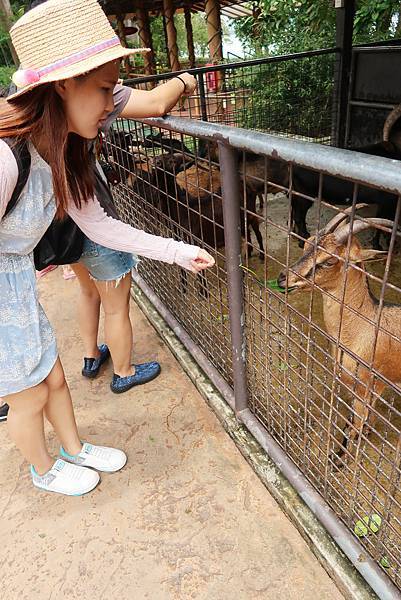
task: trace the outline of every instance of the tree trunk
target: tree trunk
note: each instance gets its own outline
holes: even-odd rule
[[[191,17],[190,6],[186,6],[184,10],[187,42],[188,54],[190,66],[191,68],[195,68],[195,55],[194,46],[193,33]]]
[[[125,33],[125,27],[124,23],[125,15],[117,14],[116,17],[117,22],[117,26],[116,30],[121,43],[125,47],[127,47],[127,43]],[[123,60],[124,69],[128,77],[130,73],[130,62],[129,57],[125,57]]]
[[[12,18],[13,16],[11,8],[10,1],[8,0],[0,0],[0,23],[7,33],[10,29],[12,24]],[[17,67],[19,63],[18,57],[12,44],[11,40],[9,40],[8,43],[13,60]]]
[[[392,13],[393,13],[392,9],[385,10],[379,22],[378,30],[381,34],[385,34],[389,31],[391,23],[392,17]]]
[[[176,28],[174,22],[174,18],[175,8],[172,0],[163,0],[163,11],[165,18],[166,29],[167,33],[168,45],[168,49],[169,59],[172,71],[179,71],[181,68],[179,60],[179,56],[177,42],[177,33]]]
[[[396,31],[395,36],[397,38],[401,37],[401,3],[399,8],[398,15],[398,19]]]

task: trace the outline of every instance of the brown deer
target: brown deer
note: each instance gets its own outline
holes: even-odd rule
[[[340,373],[341,381],[355,391],[353,414],[345,428],[343,444],[336,457],[343,455],[349,441],[354,442],[365,424],[373,424],[372,409],[376,399],[386,387],[386,383],[374,374],[381,376],[401,389],[401,305],[384,303],[379,316],[379,302],[372,294],[365,268],[365,262],[383,258],[386,252],[363,248],[355,234],[374,226],[393,227],[393,222],[385,219],[369,218],[354,221],[352,228],[350,223],[344,223],[351,208],[337,215],[320,231],[306,242],[303,256],[285,272],[279,274],[278,283],[291,289],[306,290],[315,285],[323,292],[323,316],[326,329],[330,336],[339,342],[336,360],[341,366]]]

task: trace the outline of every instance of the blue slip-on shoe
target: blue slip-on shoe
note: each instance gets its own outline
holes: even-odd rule
[[[114,374],[110,387],[112,392],[117,393],[123,393],[135,386],[144,384],[153,380],[160,374],[161,370],[160,364],[154,361],[136,365],[135,366],[135,373],[136,374],[124,377]]]
[[[9,410],[9,405],[5,403],[6,404],[1,405],[0,408],[0,422],[3,421],[7,421],[7,418]]]
[[[82,375],[88,378],[95,378],[98,374],[101,366],[107,361],[110,356],[110,351],[106,344],[99,345],[100,356],[97,358],[84,358],[84,365],[82,371]]]

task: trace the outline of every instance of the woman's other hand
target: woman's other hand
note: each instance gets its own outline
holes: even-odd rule
[[[185,72],[187,73],[180,74],[180,78],[185,82],[186,87],[184,93],[189,95],[193,93],[197,86],[197,82],[194,76],[189,73]]]

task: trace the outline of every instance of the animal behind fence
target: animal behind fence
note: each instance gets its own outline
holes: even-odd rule
[[[180,140],[159,134],[148,136],[142,140],[134,140],[131,133],[116,131],[110,133],[109,154],[119,170],[123,183],[127,183],[137,194],[154,205],[158,205],[163,214],[169,218],[173,229],[177,234],[179,226],[183,235],[189,238],[194,238],[215,249],[224,246],[224,232],[220,168],[218,164],[217,146],[213,144],[208,145],[201,140],[196,143],[196,154],[190,152],[187,146]],[[256,201],[259,190],[254,181],[252,163],[246,170],[241,160],[240,168],[242,208],[241,206],[241,232],[243,237],[247,239],[247,250],[249,257],[252,253],[251,228],[254,233],[259,247],[259,255],[262,261],[264,257],[264,246],[260,226],[262,219],[256,212]]]
[[[340,380],[354,392],[354,399],[352,415],[344,430],[344,438],[338,456],[342,456],[350,443],[360,436],[365,423],[373,427],[375,402],[389,383],[401,390],[401,304],[381,304],[371,292],[365,265],[367,261],[382,259],[387,253],[375,249],[363,248],[356,235],[371,227],[393,228],[393,221],[374,218],[354,221],[353,226],[345,222],[351,208],[333,217],[327,226],[306,242],[303,256],[286,271],[279,274],[278,283],[292,290],[309,290],[314,286],[323,293],[323,316],[326,329],[333,340],[334,358],[340,366]]]

